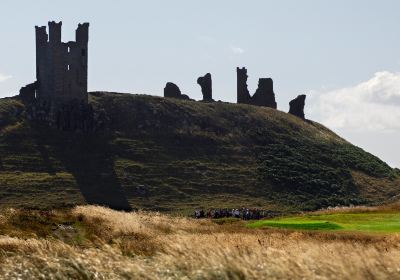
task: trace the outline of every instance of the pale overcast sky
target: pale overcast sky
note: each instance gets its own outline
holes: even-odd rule
[[[256,0],[250,1],[224,0],[182,1],[174,0],[125,0],[92,1],[74,0],[65,1],[51,0],[1,0],[0,8],[0,97],[16,95],[20,87],[35,80],[35,58],[34,25],[47,25],[48,20],[63,20],[63,41],[74,40],[74,32],[79,22],[90,22],[89,62],[89,89],[162,95],[165,82],[172,81],[179,85],[182,91],[196,99],[202,98],[200,88],[196,83],[197,77],[211,71],[213,76],[214,98],[232,102],[236,101],[236,66],[244,66],[248,68],[250,92],[254,92],[259,77],[273,77],[279,110],[287,111],[289,100],[302,93],[308,94],[306,112],[308,118],[323,123],[351,142],[378,156],[393,166],[400,167],[400,1],[394,0],[334,0],[282,0],[278,1]]]

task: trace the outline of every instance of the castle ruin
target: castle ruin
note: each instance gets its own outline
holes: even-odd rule
[[[241,68],[237,67],[237,103],[248,104],[268,107],[276,109],[277,108],[277,104],[275,100],[275,95],[273,89],[273,80],[270,78],[260,78],[259,81],[257,90],[253,96],[250,95],[248,88],[247,81],[248,77],[246,68]]]
[[[305,105],[306,95],[299,95],[294,99],[289,102],[290,110],[289,108],[289,113],[298,117],[304,120],[305,118],[304,109]]]
[[[36,81],[20,89],[20,95],[23,100],[30,102],[34,100],[43,101],[57,105],[69,103],[72,101],[87,104],[88,102],[87,82],[88,76],[88,39],[89,23],[79,24],[76,30],[76,41],[64,42],[61,41],[61,32],[62,22],[57,23],[53,21],[48,23],[49,31],[47,34],[46,26],[35,26],[36,36]]]
[[[45,26],[35,26],[36,40],[36,81],[20,89],[20,97],[26,103],[30,104],[28,112],[30,119],[45,122],[50,126],[54,126],[63,130],[88,129],[92,126],[93,120],[93,111],[88,102],[88,57],[89,23],[79,24],[76,30],[76,36],[75,41],[62,42],[61,37],[62,22],[48,21],[48,33]]]
[[[62,22],[50,21],[48,25],[48,33],[46,26],[35,26],[36,38],[36,81],[21,88],[19,98],[27,105],[27,113],[29,119],[45,123],[50,126],[65,130],[86,130],[97,129],[98,124],[105,124],[104,115],[99,117],[88,102],[88,57],[89,23],[79,24],[76,30],[75,41],[62,42],[61,37]],[[273,87],[273,80],[269,78],[260,78],[256,92],[251,96],[249,92],[247,83],[248,77],[246,68],[237,68],[237,103],[268,107],[277,109]],[[208,73],[196,79],[203,93],[203,102],[213,102],[212,93],[212,75]],[[305,95],[301,95],[290,102],[290,113],[305,120],[304,112]],[[182,94],[179,88],[176,84],[168,82],[164,89],[164,97],[191,100],[188,95]]]
[[[88,35],[89,23],[79,24],[76,30],[76,41],[72,41],[65,43],[61,41],[61,32],[62,22],[57,23],[53,21],[48,23],[49,27],[49,33],[46,32],[46,26],[35,27],[36,33],[36,75],[38,83],[36,91],[36,98],[39,100],[44,100],[56,103],[64,104],[73,101],[78,101],[87,104],[88,102],[87,84],[88,70]]]
[[[210,102],[214,101],[212,97],[212,77],[210,73],[208,73],[203,76],[198,78],[197,81],[201,88],[203,96],[203,101]]]
[[[164,89],[164,97],[171,98],[182,99],[187,100],[191,99],[186,95],[181,93],[181,92],[178,86],[175,84],[171,82],[167,82],[167,83]]]

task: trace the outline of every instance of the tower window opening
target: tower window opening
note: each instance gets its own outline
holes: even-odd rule
[[[68,63],[67,68],[68,72],[70,69],[70,65]]]
[[[68,51],[69,54],[71,52],[71,48],[69,46],[67,51]]]

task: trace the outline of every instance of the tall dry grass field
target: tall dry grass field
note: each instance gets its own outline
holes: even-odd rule
[[[370,236],[364,235],[324,233],[312,233],[247,229],[240,223],[218,225],[208,220],[195,220],[146,212],[130,213],[122,213],[99,207],[86,206],[76,208],[70,211],[55,211],[47,212],[8,210],[0,213],[0,277],[4,279],[147,279],[400,279],[400,235]]]

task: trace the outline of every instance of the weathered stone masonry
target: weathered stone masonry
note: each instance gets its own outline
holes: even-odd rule
[[[275,100],[275,95],[273,89],[273,80],[270,78],[259,78],[258,88],[253,96],[251,96],[248,90],[247,79],[248,79],[247,70],[245,67],[241,68],[237,67],[237,103],[249,104],[253,105],[269,107],[276,109],[277,108],[277,104]]]
[[[76,40],[65,43],[61,41],[61,32],[62,22],[58,23],[53,21],[48,23],[49,29],[49,33],[47,33],[46,26],[35,27],[36,35],[36,75],[37,81],[20,89],[20,97],[28,106],[27,111],[29,119],[41,122],[53,127],[63,130],[90,130],[96,128],[94,112],[88,101],[87,83],[88,77],[88,57],[89,23],[79,24],[76,30]]]
[[[208,73],[204,75],[206,76],[199,77],[197,80],[197,82],[200,86],[202,91],[203,97],[203,101],[210,102],[214,101],[212,97],[212,78],[210,73]]]
[[[21,88],[19,97],[28,105],[27,110],[28,118],[64,130],[91,130],[99,128],[106,123],[106,116],[96,113],[88,102],[87,82],[88,78],[88,59],[89,23],[79,24],[76,30],[76,41],[61,42],[61,34],[62,22],[50,21],[48,25],[49,29],[47,34],[46,26],[36,26],[36,81]],[[248,89],[247,80],[247,69],[237,67],[237,103],[268,107],[276,109],[277,105],[273,88],[273,80],[269,78],[260,78],[256,92],[251,96]],[[214,101],[212,97],[212,75],[208,73],[197,79],[203,93],[203,101],[210,102]],[[290,102],[290,113],[304,119],[305,95],[301,95]],[[191,100],[188,96],[182,93],[176,84],[168,82],[164,89],[164,97]]]
[[[167,82],[167,83],[164,89],[164,97],[182,99],[189,100],[190,98],[186,95],[181,93],[181,92],[178,86],[175,84],[171,82]]]
[[[299,96],[291,101],[290,101],[289,105],[290,105],[289,113],[294,115],[302,119],[305,119],[304,109],[305,105],[306,95],[299,95]]]
[[[79,24],[76,33],[76,41],[72,41],[65,43],[61,41],[61,32],[62,22],[57,23],[53,21],[49,23],[49,34],[47,34],[45,26],[35,27],[36,31],[36,75],[38,83],[38,87],[36,91],[36,99],[43,100],[64,104],[74,100],[88,104],[87,84],[88,70],[88,33],[89,23]]]

